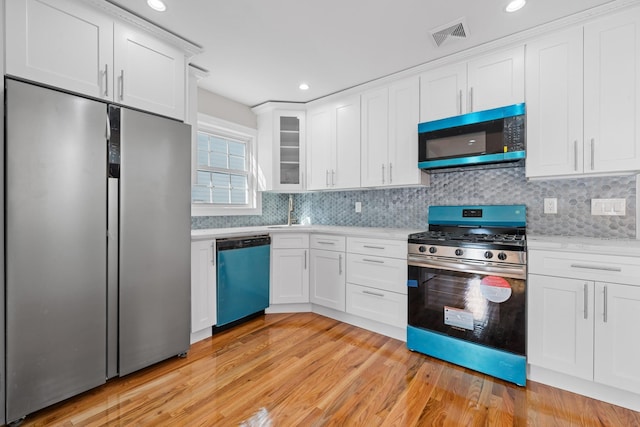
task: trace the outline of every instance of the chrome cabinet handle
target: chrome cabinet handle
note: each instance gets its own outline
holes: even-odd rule
[[[386,295],[378,293],[365,290],[363,290],[362,293],[365,294],[379,297],[383,297]]]
[[[378,249],[383,250],[386,248],[382,246],[365,245],[362,246],[365,248],[374,249]]]
[[[614,267],[600,266],[592,265],[574,264],[569,265],[573,268],[585,269],[596,270],[606,271],[617,272],[621,272],[622,268],[618,267]]]
[[[604,303],[603,318],[603,322],[606,323],[607,323],[608,315],[608,299],[607,286],[605,285],[603,290],[604,298]]]
[[[105,79],[105,91],[104,96],[107,97],[109,96],[109,88],[108,69],[108,64],[105,64],[105,69],[104,73]]]
[[[460,116],[462,113],[463,94],[462,90],[459,90],[459,94],[458,109]]]
[[[318,244],[333,245],[335,245],[335,242],[329,241],[317,241]]]
[[[594,170],[595,168],[595,139],[593,138],[591,138],[591,170]]]
[[[211,245],[212,255],[211,262],[213,267],[214,266],[216,265],[215,262],[216,253],[215,248],[215,241],[213,241]]]
[[[120,75],[120,100],[123,100],[124,94],[124,71],[122,68]]]
[[[389,183],[392,184],[392,172],[393,168],[392,163],[389,163]]]
[[[342,275],[342,254],[340,254],[339,257],[339,275]]]
[[[333,168],[331,171],[331,183],[332,187],[335,187],[335,171]]]
[[[371,259],[363,258],[363,262],[375,263],[380,264],[384,264],[384,261],[380,260]]]
[[[382,184],[385,184],[385,166],[386,165],[382,164]]]
[[[473,87],[471,87],[470,90],[469,111],[469,112],[473,112],[473,93],[474,95]]]
[[[574,140],[574,171],[578,171],[578,141],[576,140]]]
[[[584,295],[584,319],[588,319],[588,283],[584,283],[583,289]]]
[[[326,173],[326,187],[329,187],[329,171],[327,168]]]

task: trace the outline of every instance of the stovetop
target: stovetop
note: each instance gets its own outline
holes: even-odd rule
[[[491,245],[498,247],[513,247],[517,248],[526,246],[526,238],[523,230],[502,230],[499,232],[468,232],[464,229],[458,229],[454,230],[431,230],[409,235],[409,243],[415,243],[428,245],[459,246],[463,247],[472,245],[476,247],[487,247]]]

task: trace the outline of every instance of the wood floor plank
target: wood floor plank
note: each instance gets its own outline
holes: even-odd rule
[[[241,425],[266,426],[518,426],[640,426],[640,413],[533,382],[524,388],[408,350],[405,343],[312,313],[264,315],[193,345],[186,358],[174,358],[121,378],[110,380],[107,384],[27,417],[22,426],[237,426]]]

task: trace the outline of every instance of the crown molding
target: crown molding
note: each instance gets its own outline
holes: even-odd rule
[[[168,30],[157,25],[137,15],[132,12],[110,2],[110,0],[82,0],[85,2],[99,9],[103,12],[119,20],[143,30],[151,34],[155,37],[163,40],[183,50],[188,58],[195,56],[203,52],[202,46],[177,35]]]

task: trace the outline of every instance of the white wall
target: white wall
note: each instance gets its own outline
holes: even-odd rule
[[[247,106],[201,88],[198,88],[198,112],[234,123],[250,128],[257,129],[257,120],[256,116],[251,109]]]

